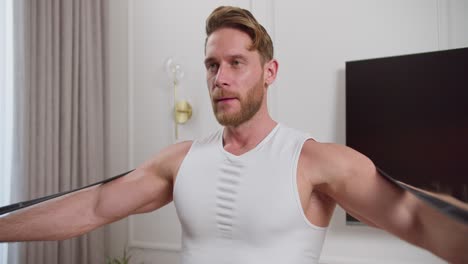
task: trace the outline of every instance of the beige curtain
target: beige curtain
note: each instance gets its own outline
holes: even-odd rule
[[[40,197],[46,195],[68,190],[92,183],[104,178],[104,90],[105,84],[104,57],[105,2],[100,0],[15,0],[15,122],[12,202]],[[47,264],[104,263],[104,231],[100,229],[80,237],[60,242],[39,242],[17,243],[9,247],[9,263]]]

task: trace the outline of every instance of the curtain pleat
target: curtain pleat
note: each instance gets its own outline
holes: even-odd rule
[[[104,6],[102,0],[22,0],[15,3],[15,41],[22,41],[15,45],[15,121],[12,201],[26,200],[76,188],[104,179],[104,87],[105,83],[104,68]],[[17,243],[9,249],[9,263],[46,264],[62,263],[73,264],[104,263],[104,236],[102,228],[80,237],[58,242],[37,242]]]

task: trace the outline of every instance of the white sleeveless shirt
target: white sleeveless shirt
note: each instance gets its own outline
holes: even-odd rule
[[[239,156],[233,155],[223,149],[223,129],[205,138],[194,141],[179,169],[174,188],[174,202],[182,227],[182,248],[181,259],[183,264],[287,264],[313,264],[318,262],[326,232],[326,228],[315,226],[305,217],[300,200],[296,180],[298,159],[304,142],[310,137],[304,133],[278,124],[255,148]]]

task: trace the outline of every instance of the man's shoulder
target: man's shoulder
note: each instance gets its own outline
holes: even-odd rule
[[[196,139],[178,142],[167,147],[161,152],[166,158],[171,159],[184,158],[188,153],[193,146],[198,145],[205,145],[209,143],[215,143],[219,141],[220,134],[222,131],[219,130],[212,132],[203,136],[195,138]]]
[[[305,140],[309,141],[310,140],[315,141],[316,139],[312,132],[306,131],[298,128],[292,127],[290,127],[282,123],[278,123],[278,131],[285,137],[289,139],[298,139],[302,145]]]
[[[195,139],[192,141],[196,144],[202,144],[217,143],[221,140],[223,132],[223,129],[221,128],[206,134]]]
[[[190,149],[194,141],[190,140],[186,140],[188,141],[184,141],[173,144],[170,145],[161,150],[158,154],[153,157],[150,161],[153,165],[161,165],[165,167],[171,167],[171,164],[176,163],[184,158]]]
[[[372,162],[369,158],[355,150],[345,145],[333,143],[322,143],[310,140],[308,140],[304,145],[301,154],[301,159],[306,169],[313,170],[322,176],[322,181],[329,181],[330,179],[339,180],[343,176],[354,174],[353,172],[360,171],[372,165]]]
[[[180,165],[192,146],[193,141],[189,140],[188,141],[184,141],[173,144],[166,147],[157,154],[152,158],[143,164],[142,167],[145,167],[152,171],[157,172],[161,177],[173,180]]]
[[[329,165],[335,166],[339,164],[353,162],[360,159],[365,158],[365,156],[357,151],[347,146],[342,144],[332,143],[326,143],[318,142],[314,140],[307,140],[304,144],[301,155],[308,159],[312,159]]]
[[[168,152],[168,156],[170,156],[175,157],[180,155],[185,156],[185,155],[189,150],[193,144],[194,141],[192,140],[188,140],[184,141],[178,142],[169,146],[165,151]]]

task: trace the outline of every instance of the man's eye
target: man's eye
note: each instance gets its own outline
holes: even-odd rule
[[[237,66],[241,64],[242,63],[238,60],[234,60],[232,63],[233,66]]]
[[[212,64],[209,64],[206,66],[207,70],[212,71],[216,71],[218,67],[219,66],[215,63],[210,63]]]

